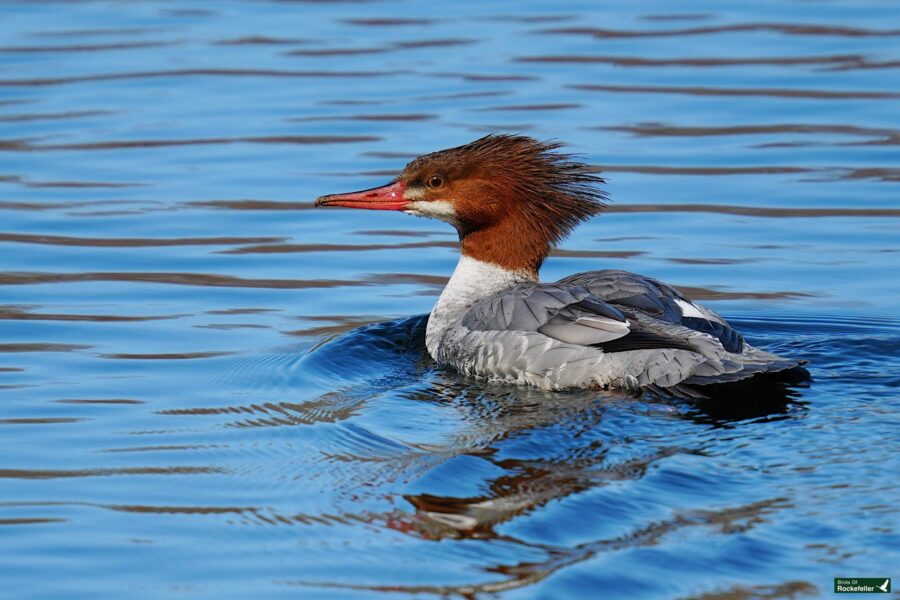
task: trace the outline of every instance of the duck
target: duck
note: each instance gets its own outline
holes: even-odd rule
[[[460,260],[429,315],[425,333],[425,348],[437,364],[486,381],[533,386],[544,390],[589,389],[618,389],[703,397],[697,389],[773,375],[802,372],[804,361],[782,357],[751,345],[724,318],[657,279],[620,270],[595,270],[573,274],[554,282],[540,282],[539,270],[550,253],[578,224],[600,214],[607,205],[607,194],[599,187],[606,182],[596,169],[562,150],[559,142],[543,142],[524,135],[491,134],[461,146],[437,151],[411,160],[395,179],[382,186],[359,191],[324,195],[317,199],[314,206],[396,211],[443,221],[457,229],[460,248]]]

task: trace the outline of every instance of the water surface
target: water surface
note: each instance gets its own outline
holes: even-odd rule
[[[900,353],[898,234],[900,19],[893,1],[644,2],[632,5],[608,2],[191,2],[177,0],[126,2],[0,2],[0,445],[0,579],[16,598],[288,597],[719,598],[830,596],[833,576],[900,576],[896,470]],[[488,132],[515,132],[562,141],[606,174],[613,203],[607,214],[582,226],[544,266],[546,281],[589,268],[623,268],[666,280],[730,318],[755,345],[809,361],[814,380],[781,402],[689,403],[586,393],[550,394],[471,381],[435,367],[422,348],[424,318],[457,260],[456,239],[445,224],[379,212],[311,210],[316,195],[382,184],[415,155],[469,141]]]

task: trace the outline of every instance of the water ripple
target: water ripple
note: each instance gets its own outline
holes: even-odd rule
[[[553,34],[586,35],[599,38],[626,38],[690,36],[729,33],[772,32],[787,35],[808,36],[867,37],[893,37],[900,36],[900,29],[886,29],[864,28],[822,24],[822,25],[782,23],[740,23],[728,25],[669,29],[635,30],[592,28],[560,28],[543,30],[539,33]]]
[[[0,151],[30,152],[43,151],[74,151],[115,150],[139,148],[153,148],[182,146],[244,144],[284,144],[317,145],[367,142],[377,141],[381,138],[374,136],[263,136],[236,138],[171,139],[157,139],[114,141],[107,141],[61,144],[38,144],[25,140],[0,140]]]
[[[95,2],[4,2],[1,43],[0,242],[0,426],[2,430],[0,541],[7,587],[41,597],[132,595],[374,597],[582,597],[587,589],[614,598],[769,598],[827,594],[834,573],[888,573],[897,560],[897,510],[893,490],[898,404],[897,227],[897,13],[891,1],[715,4],[706,0],[679,9],[659,0],[602,11],[589,3],[445,4],[237,0],[218,6],[148,0],[104,10]],[[544,264],[545,281],[584,269],[623,268],[664,280],[721,313],[759,347],[808,361],[812,383],[750,387],[704,401],[581,391],[551,393],[482,382],[436,366],[425,350],[426,315],[455,265],[458,243],[449,225],[384,211],[314,210],[313,197],[382,184],[416,156],[499,131],[558,140],[606,176],[613,203],[603,216],[582,225]]]
[[[900,98],[900,93],[885,91],[850,91],[815,89],[783,88],[731,88],[688,86],[644,86],[581,84],[575,84],[567,86],[572,89],[596,92],[631,93],[674,94],[706,96],[755,96],[777,98],[832,100],[850,99],[863,100],[878,100]]]

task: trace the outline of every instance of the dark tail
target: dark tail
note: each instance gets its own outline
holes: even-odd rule
[[[811,380],[811,375],[804,366],[808,361],[802,360],[781,359],[764,365],[755,365],[737,372],[707,376],[692,376],[673,386],[666,387],[656,386],[646,386],[646,390],[661,397],[673,397],[696,400],[729,395],[739,392],[753,394],[753,390],[774,384],[793,385],[802,384]]]

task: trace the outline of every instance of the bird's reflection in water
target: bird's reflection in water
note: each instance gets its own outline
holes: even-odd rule
[[[678,447],[675,439],[664,445],[657,444],[627,460],[610,461],[610,449],[634,442],[634,433],[623,426],[628,414],[649,411],[714,427],[730,427],[760,419],[788,418],[802,406],[797,389],[780,380],[716,389],[710,398],[687,400],[584,390],[549,392],[521,386],[488,383],[445,370],[436,369],[424,350],[424,331],[427,320],[425,315],[361,327],[329,341],[310,354],[307,362],[328,370],[330,364],[377,363],[390,366],[390,375],[378,380],[379,387],[396,385],[400,397],[411,402],[434,403],[453,408],[462,422],[451,440],[438,447],[420,449],[451,456],[470,455],[488,461],[503,473],[488,482],[485,493],[467,498],[423,493],[405,495],[417,514],[415,524],[406,524],[428,537],[492,536],[494,526],[549,502],[610,481],[640,478],[652,463],[675,453],[701,453],[703,449]],[[528,438],[527,458],[516,457],[515,442]],[[604,420],[611,406],[616,408],[616,422],[607,424]],[[409,379],[418,378],[421,385],[409,387]]]
[[[488,383],[432,367],[420,343],[426,320],[407,320],[378,324],[376,330],[404,354],[422,353],[416,359],[423,385],[401,391],[401,397],[412,402],[435,403],[454,408],[463,422],[452,440],[430,450],[449,457],[469,455],[489,462],[500,474],[481,484],[478,496],[451,496],[425,492],[403,495],[414,509],[414,514],[396,513],[386,520],[391,528],[430,539],[498,537],[494,527],[546,504],[609,482],[640,479],[652,464],[677,453],[703,454],[703,448],[678,446],[677,438],[632,449],[624,460],[617,448],[642,441],[627,429],[628,414],[639,415],[648,411],[672,418],[715,427],[731,427],[761,419],[788,418],[801,406],[798,390],[781,381],[768,381],[756,386],[734,386],[718,389],[711,398],[687,400],[589,391],[547,392],[526,387]],[[348,335],[374,333],[371,325]],[[613,423],[604,422],[611,409],[617,414]],[[358,340],[352,343],[359,349],[366,345]]]
[[[475,536],[480,537],[495,536],[492,527],[555,499],[589,488],[602,474],[590,469],[605,460],[606,450],[602,438],[583,435],[585,431],[600,429],[603,417],[603,404],[606,399],[595,392],[551,393],[528,389],[472,382],[453,374],[441,373],[432,386],[411,394],[413,400],[450,404],[460,411],[464,424],[453,446],[490,463],[502,474],[485,483],[486,493],[470,497],[443,496],[426,493],[404,495],[416,511],[415,527],[420,534],[430,538]],[[543,437],[546,447],[528,452],[536,456],[528,458],[514,458],[507,442],[516,438],[522,440],[528,437]],[[561,435],[573,442],[562,446],[554,439]]]
[[[416,509],[409,519],[392,519],[391,526],[429,539],[497,537],[496,526],[551,502],[611,482],[640,479],[655,462],[677,454],[704,454],[703,447],[680,447],[676,438],[664,444],[630,449],[628,453],[637,455],[623,460],[612,457],[620,445],[640,443],[626,431],[616,431],[604,423],[604,416],[610,407],[620,408],[625,403],[642,404],[649,410],[676,418],[719,427],[734,426],[749,420],[789,417],[796,393],[785,386],[773,386],[751,404],[724,410],[714,399],[685,406],[683,402],[656,398],[651,399],[584,392],[552,394],[529,389],[444,382],[416,395],[424,401],[431,394],[443,401],[453,402],[466,413],[469,427],[463,435],[469,443],[466,452],[489,462],[503,472],[487,482],[485,493],[472,496],[449,496],[426,493],[408,494],[403,497]],[[529,437],[543,438],[542,457],[513,458],[503,442],[514,438]]]
[[[523,555],[545,557],[528,563],[499,559],[486,570],[502,576],[499,581],[469,588],[402,588],[410,592],[472,595],[527,585],[569,565],[603,552],[655,543],[666,533],[692,524],[732,528],[734,523],[757,522],[762,515],[789,505],[780,497],[712,511],[703,500],[698,509],[675,511],[663,522],[634,515],[632,529],[620,527],[634,506],[596,508],[589,520],[595,534],[616,533],[576,545],[536,543],[511,524],[547,505],[614,485],[660,485],[643,481],[655,466],[683,473],[685,464],[667,465],[667,459],[686,458],[690,466],[708,455],[708,445],[720,428],[750,428],[761,420],[791,418],[803,412],[798,389],[783,382],[719,390],[710,399],[685,399],[582,390],[553,393],[526,387],[489,383],[437,368],[424,351],[425,316],[367,325],[310,346],[304,354],[283,353],[234,372],[251,378],[250,389],[260,380],[281,382],[277,392],[283,401],[185,411],[181,414],[220,415],[228,426],[327,426],[332,435],[304,456],[293,456],[293,470],[302,470],[304,479],[327,467],[335,497],[350,503],[343,517],[399,532],[420,541],[477,540],[520,549]],[[328,381],[329,392],[314,392],[316,381]],[[423,421],[391,426],[412,414]],[[348,587],[340,583],[307,582],[297,584]],[[615,492],[605,502],[617,502]],[[411,426],[418,435],[407,436]]]
[[[662,398],[638,397],[586,391],[559,393],[473,382],[453,373],[440,373],[429,387],[409,396],[414,400],[452,404],[464,415],[466,425],[458,441],[466,453],[487,461],[502,472],[482,485],[483,493],[468,496],[442,495],[425,492],[403,495],[413,511],[398,510],[383,516],[385,527],[425,540],[465,539],[491,541],[542,553],[545,559],[520,562],[499,562],[484,569],[498,579],[464,586],[359,586],[380,590],[457,595],[468,598],[529,586],[567,567],[590,559],[601,553],[659,544],[666,535],[687,527],[707,526],[724,533],[743,531],[765,521],[770,514],[792,506],[788,499],[779,497],[713,510],[676,511],[673,517],[636,527],[627,533],[569,545],[535,543],[500,527],[545,505],[598,487],[642,479],[653,465],[677,454],[705,455],[703,445],[680,446],[676,437],[666,441],[663,435],[635,435],[619,426],[628,424],[628,408],[641,407],[637,413],[656,413],[689,426],[736,427],[774,418],[790,418],[800,405],[797,392],[781,382],[765,386],[755,396],[747,389],[740,391],[740,405],[725,408],[721,398],[689,402]],[[524,444],[524,453],[536,456],[514,457],[510,447],[523,438],[535,438],[540,445]],[[615,518],[598,512],[591,519]],[[795,582],[805,589],[812,589],[807,582]],[[623,447],[628,447],[625,460],[621,458]]]

